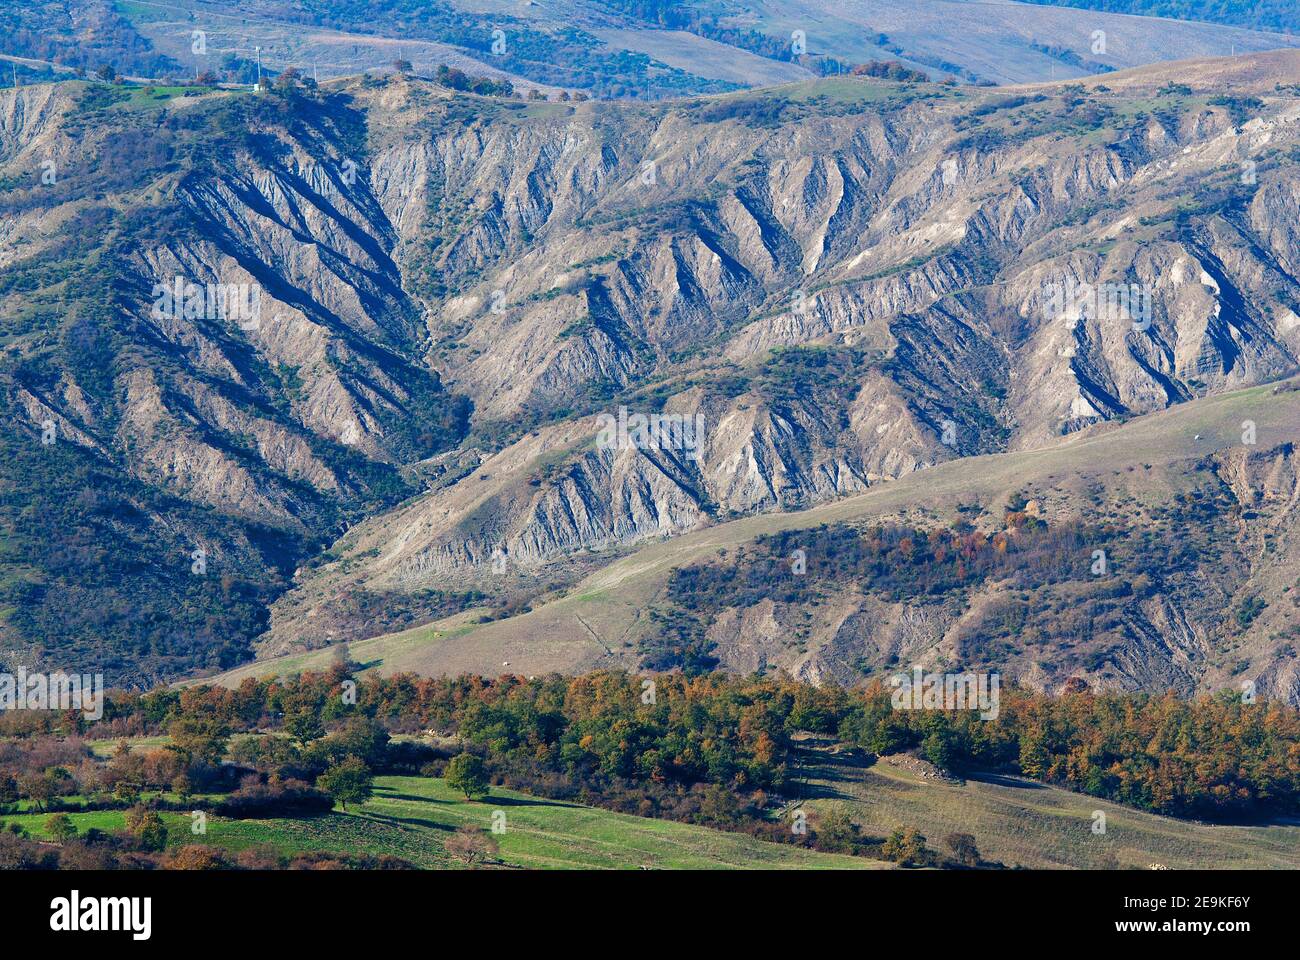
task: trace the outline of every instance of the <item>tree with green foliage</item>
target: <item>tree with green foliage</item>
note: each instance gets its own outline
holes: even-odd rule
[[[373,795],[373,774],[363,760],[355,756],[350,756],[330,766],[317,780],[317,786],[328,794],[341,805],[343,812],[347,812],[347,803],[363,803]]]
[[[480,757],[464,751],[450,761],[446,770],[445,779],[449,787],[462,791],[467,800],[488,795],[489,783],[484,763]]]
[[[76,837],[78,833],[77,828],[67,814],[51,814],[45,821],[44,826],[45,830],[56,843],[63,844]]]
[[[159,814],[142,806],[135,806],[126,811],[125,818],[126,831],[137,843],[141,849],[148,851],[161,851],[166,847],[168,831]]]
[[[207,715],[189,715],[180,717],[172,723],[169,731],[172,739],[172,748],[180,752],[192,761],[217,766],[223,758],[227,748],[230,731],[229,725],[219,718]]]
[[[307,706],[285,714],[284,723],[284,729],[295,742],[302,746],[306,746],[310,742],[322,736],[325,732],[318,712]]]
[[[313,742],[304,753],[306,759],[319,767],[325,767],[339,762],[347,757],[357,757],[373,768],[381,767],[386,756],[390,735],[383,725],[368,716],[351,716],[326,736]]]
[[[853,821],[848,806],[843,803],[834,803],[825,808],[818,817],[816,823],[816,835],[818,842],[818,848],[843,853],[853,853],[859,839],[858,827]]]
[[[932,723],[922,742],[922,751],[926,760],[945,771],[951,770],[955,764],[957,753],[953,733],[942,715],[937,714],[932,716]]]

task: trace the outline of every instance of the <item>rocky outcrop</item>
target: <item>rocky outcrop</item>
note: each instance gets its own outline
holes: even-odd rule
[[[478,421],[498,423],[562,406],[596,415],[617,407],[581,399],[593,390],[630,391],[646,380],[695,380],[642,410],[704,415],[707,435],[700,459],[581,449],[571,426],[542,428],[447,489],[360,528],[366,535],[339,545],[344,556],[356,556],[348,582],[412,589],[486,575],[493,551],[535,571],[582,551],[614,549],[691,529],[719,516],[801,506],[853,492],[954,456],[1035,446],[1075,430],[1281,375],[1293,367],[1300,348],[1282,291],[1297,289],[1282,250],[1295,227],[1295,166],[1272,165],[1241,207],[1170,229],[1175,187],[1297,134],[1293,105],[1275,98],[1252,123],[1236,127],[1223,108],[1120,127],[1111,140],[1081,146],[1032,129],[1034,102],[1007,110],[1024,132],[980,141],[947,129],[959,113],[931,102],[769,128],[677,110],[639,111],[612,127],[604,107],[573,107],[534,124],[437,125],[428,143],[397,135],[373,161],[378,199],[403,238],[397,261],[432,248],[451,292],[429,304],[437,364],[447,381],[474,399]],[[692,366],[726,377],[758,368],[775,350],[810,347],[858,351],[870,360],[848,393],[817,386],[777,399],[763,385],[725,396],[704,377],[681,377]],[[386,94],[385,107],[405,117],[403,98]],[[540,473],[521,451],[549,462]]]
[[[799,508],[853,493],[954,457],[1034,447],[1076,431],[1285,375],[1300,358],[1296,241],[1300,236],[1300,107],[1252,74],[1258,104],[1208,103],[1166,90],[1168,75],[1117,78],[1115,87],[1006,92],[842,79],[811,100],[784,90],[663,104],[528,104],[459,94],[413,78],[348,80],[316,93],[244,103],[232,93],[186,98],[145,110],[84,109],[76,86],[42,86],[0,95],[0,164],[6,177],[33,176],[43,156],[81,156],[83,182],[23,194],[0,230],[0,263],[27,277],[0,293],[19,322],[5,391],[28,425],[52,419],[80,451],[169,496],[297,537],[300,562],[319,544],[345,535],[297,576],[296,591],[273,617],[277,650],[310,629],[297,613],[325,590],[420,592],[493,582],[493,563],[537,580],[566,580],[566,564],[743,514]],[[254,321],[155,309],[158,288],[177,281],[257,289]],[[599,443],[600,418],[626,414],[702,425],[694,443]],[[60,320],[32,290],[71,278],[106,294],[73,300]],[[859,649],[848,614],[835,628],[845,648],[805,667],[829,675]],[[1142,615],[1163,642],[1200,643],[1155,609]],[[1222,465],[1227,483],[1259,485],[1258,465]],[[195,129],[222,146],[198,163],[186,138]],[[108,273],[95,260],[95,236],[112,245]],[[136,162],[121,164],[122,143],[139,145]],[[63,323],[53,354],[47,333]]]

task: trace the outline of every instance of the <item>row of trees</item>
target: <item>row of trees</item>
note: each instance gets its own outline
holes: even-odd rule
[[[357,681],[355,706],[340,696],[350,668],[341,662],[331,670],[282,681],[246,679],[237,690],[210,687],[109,694],[102,730],[123,734],[171,733],[172,748],[188,761],[185,774],[195,779],[226,753],[242,768],[320,785],[320,776],[352,758],[374,771],[419,771],[435,758],[417,744],[389,742],[389,731],[431,731],[460,739],[493,779],[547,792],[566,790],[637,812],[671,816],[673,805],[691,796],[687,818],[748,816],[755,794],[781,793],[792,777],[793,735],[800,731],[831,733],[880,755],[914,749],[945,769],[1009,771],[1164,814],[1223,820],[1247,819],[1293,810],[1300,804],[1300,713],[1281,703],[1248,704],[1231,695],[1187,701],[1171,695],[1094,694],[1083,686],[1056,698],[1004,683],[997,716],[985,721],[975,711],[895,710],[890,689],[878,683],[858,691],[773,678],[669,674],[641,677],[619,672],[531,679],[364,677]],[[0,755],[0,784],[6,773],[28,778],[43,771],[23,768],[23,754]],[[288,737],[239,736],[268,728],[280,728]],[[41,719],[49,732],[60,728],[59,714],[46,714]],[[157,779],[174,771],[159,761]],[[0,733],[16,720],[0,716]],[[721,788],[722,799],[709,796],[709,787]]]
[[[1234,822],[1291,813],[1300,801],[1300,713],[1279,703],[1247,704],[1228,696],[1187,701],[1174,697],[1091,693],[1082,683],[1055,699],[1015,686],[1002,687],[997,718],[983,721],[977,712],[894,708],[890,689],[877,683],[859,691],[775,679],[600,672],[573,678],[350,678],[351,665],[342,659],[331,671],[272,681],[249,679],[236,689],[205,687],[110,695],[103,732],[170,735],[166,747],[134,752],[121,747],[106,761],[96,760],[59,714],[41,714],[41,728],[24,719],[21,739],[0,739],[0,804],[50,813],[46,832],[66,846],[60,857],[175,858],[160,811],[202,808],[230,817],[303,817],[366,802],[376,774],[438,775],[467,798],[483,796],[495,782],[532,793],[647,816],[679,819],[829,851],[884,857],[905,865],[987,867],[970,836],[945,837],[946,854],[931,849],[917,830],[905,828],[888,837],[864,837],[846,809],[833,805],[816,813],[806,834],[795,833],[772,811],[784,808],[798,774],[797,733],[832,734],[878,755],[912,751],[948,770],[1012,772],[1163,814]],[[97,807],[127,809],[127,828],[114,837],[77,837],[64,811]],[[471,864],[491,857],[481,837],[467,835],[451,841],[448,852]],[[20,843],[0,838],[0,860],[41,855]],[[450,747],[390,735],[396,731],[423,732]],[[0,715],[0,736],[17,732],[15,714]]]

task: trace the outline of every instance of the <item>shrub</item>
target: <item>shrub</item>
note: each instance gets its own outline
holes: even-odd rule
[[[302,781],[272,779],[265,784],[250,776],[238,790],[225,798],[215,809],[217,814],[237,819],[262,819],[286,816],[310,816],[328,813],[333,807],[333,800],[330,795]]]

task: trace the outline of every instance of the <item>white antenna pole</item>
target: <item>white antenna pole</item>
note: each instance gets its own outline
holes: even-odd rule
[[[260,45],[255,48],[257,55],[257,89],[261,90],[261,64]]]

